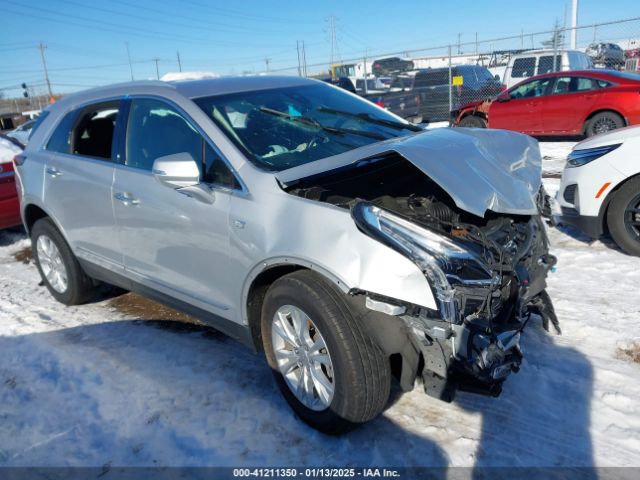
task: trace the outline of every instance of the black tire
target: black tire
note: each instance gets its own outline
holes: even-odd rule
[[[482,118],[476,115],[468,115],[463,117],[458,124],[458,127],[467,128],[487,128],[487,122]]]
[[[598,113],[586,122],[585,131],[585,135],[589,137],[624,127],[624,121],[621,116],[614,112],[605,111]]]
[[[32,252],[37,267],[43,282],[53,297],[60,302],[66,305],[77,305],[86,302],[92,295],[95,289],[95,285],[93,281],[82,269],[78,261],[60,232],[53,222],[48,218],[44,217],[36,221],[31,230]],[[65,290],[61,292],[56,290],[51,284],[44,273],[41,264],[38,252],[37,243],[40,236],[46,236],[54,243],[58,250],[67,275],[67,285]]]
[[[640,256],[640,177],[636,177],[626,182],[616,193],[607,211],[607,224],[611,235],[616,243],[622,250],[631,255]],[[633,209],[637,210],[637,212],[630,211]],[[635,225],[631,223],[635,221]]]
[[[314,428],[328,434],[342,433],[379,415],[389,400],[391,375],[389,361],[366,332],[344,299],[344,294],[316,273],[308,270],[301,270],[279,278],[268,290],[263,304],[261,322],[263,344],[268,364],[271,368],[278,386],[286,400],[301,419]],[[284,305],[292,305],[304,311],[317,327],[325,341],[333,364],[334,395],[329,407],[319,411],[308,408],[298,400],[287,384],[277,365],[272,341],[271,326],[277,310]]]

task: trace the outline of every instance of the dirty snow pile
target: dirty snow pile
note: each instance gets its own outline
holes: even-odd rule
[[[589,241],[573,229],[549,229],[553,253],[559,257],[558,271],[549,277],[549,287],[563,330],[563,336],[548,335],[538,323],[529,325],[523,337],[525,360],[520,372],[507,380],[502,396],[496,399],[460,393],[451,405],[425,396],[419,385],[413,392],[397,397],[380,418],[342,437],[326,437],[300,423],[277,391],[263,358],[229,339],[205,329],[184,328],[170,322],[137,321],[114,310],[107,299],[75,308],[57,304],[39,282],[35,266],[16,261],[13,255],[29,244],[23,233],[0,232],[0,466],[111,465],[344,466],[640,466],[640,366],[619,353],[639,337],[640,305],[637,293],[640,282],[640,258],[627,257],[609,242]],[[542,145],[545,165],[556,169],[573,144],[556,142]]]
[[[0,164],[7,163],[11,162],[14,156],[22,151],[22,149],[8,140],[4,138],[0,137]]]

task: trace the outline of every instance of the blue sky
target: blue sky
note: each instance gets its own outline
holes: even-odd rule
[[[226,74],[264,71],[267,57],[272,71],[297,66],[296,40],[305,40],[307,64],[328,63],[331,52],[328,17],[335,15],[338,52],[343,59],[363,56],[364,52],[390,52],[457,43],[459,34],[462,42],[473,42],[477,33],[479,39],[547,30],[570,13],[570,0],[506,1],[481,0],[433,1],[350,1],[342,0],[290,1],[244,0],[237,2],[204,0],[0,0],[0,88],[6,97],[22,93],[16,87],[24,81],[43,91],[42,65],[37,45],[40,41],[47,45],[45,52],[54,92],[65,92],[101,84],[130,80],[130,74],[125,43],[129,44],[135,79],[156,78],[155,57],[161,74],[178,70],[176,55],[180,51],[183,70],[203,70]],[[588,24],[640,15],[637,0],[580,0],[579,24]],[[319,66],[308,68],[314,72],[326,68]]]

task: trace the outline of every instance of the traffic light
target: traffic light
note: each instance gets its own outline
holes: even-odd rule
[[[23,96],[26,98],[30,97],[29,96],[28,87],[26,83],[22,83],[21,86],[23,89]]]

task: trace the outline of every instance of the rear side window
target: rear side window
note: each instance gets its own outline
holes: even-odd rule
[[[554,60],[552,55],[547,56],[540,56],[538,64],[537,75],[549,73],[554,71]],[[562,55],[556,55],[555,66],[555,71],[560,71],[562,68]]]
[[[512,68],[512,72],[511,76],[515,78],[521,78],[533,76],[535,67],[536,59],[535,57],[528,57],[524,58],[520,58],[515,60]]]
[[[71,154],[71,135],[78,113],[76,110],[71,112],[67,113],[59,123],[49,140],[45,148],[46,150],[60,153]]]
[[[94,158],[111,160],[112,156],[112,148],[116,119],[118,112],[120,101],[115,101],[93,105],[82,110],[71,137],[72,151],[74,155],[86,156]]]

